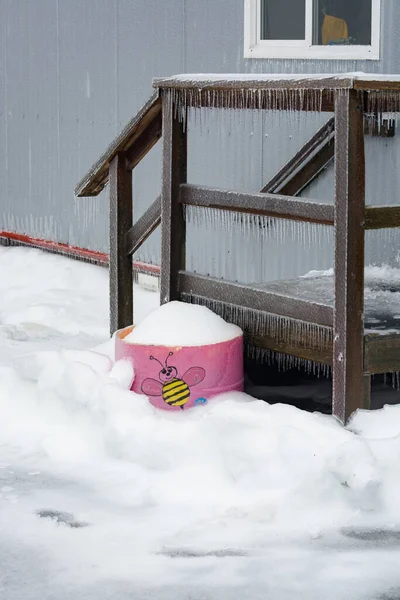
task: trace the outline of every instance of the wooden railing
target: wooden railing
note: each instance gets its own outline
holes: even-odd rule
[[[331,329],[331,342],[318,353],[315,348],[298,355],[324,360],[333,366],[333,412],[343,421],[357,408],[369,405],[371,368],[384,368],[380,356],[386,356],[386,365],[395,361],[393,348],[400,350],[400,337],[385,345],[377,339],[366,340],[364,333],[364,230],[400,226],[400,206],[365,206],[364,107],[368,100],[365,90],[380,91],[383,82],[365,82],[346,79],[327,78],[323,83],[311,79],[282,81],[274,80],[266,86],[266,81],[218,82],[202,89],[200,83],[194,87],[181,79],[156,82],[157,92],[101,157],[77,187],[77,196],[96,195],[110,182],[110,332],[131,324],[133,311],[132,276],[132,256],[161,222],[161,303],[193,296],[282,317],[296,323],[303,322]],[[334,307],[254,286],[245,285],[190,273],[186,269],[186,231],[184,208],[188,205],[315,223],[335,227],[335,296]],[[191,92],[183,98],[195,98],[198,106],[210,107],[209,99],[227,87],[230,95],[220,94],[218,108],[268,108],[269,96],[262,93],[264,89],[284,92],[277,95],[273,109],[314,110],[315,93],[324,85],[320,106],[322,110],[334,110],[334,115],[256,195],[187,184],[187,129],[179,118],[179,111],[168,93],[170,89],[180,93],[186,86]],[[132,226],[132,170],[162,136],[163,140],[163,170],[162,193],[136,223]],[[333,205],[297,196],[335,157],[335,201]],[[400,103],[394,105],[390,96],[379,99],[388,110],[400,110]],[[301,95],[290,97],[285,87],[301,90]]]
[[[290,196],[268,193],[251,194],[191,185],[183,184],[180,187],[180,203],[187,205],[212,208],[272,217],[311,222],[328,225],[334,225],[334,206],[309,199],[295,198]]]
[[[132,171],[147,154],[162,136],[162,102],[158,90],[126,126],[76,186],[75,193],[77,197],[97,195],[110,183],[110,329],[111,333],[131,323],[133,309],[131,257],[161,223],[161,195],[156,199],[135,224],[132,224],[132,198],[131,185]],[[266,215],[275,216],[287,213],[288,218],[307,220],[307,202],[299,200],[293,203],[288,196],[296,195],[312,182],[322,169],[328,165],[332,157],[334,145],[332,140],[335,119],[331,118],[262,189],[260,194],[254,196],[190,186],[186,186],[180,191],[183,203],[188,205],[209,206],[241,212],[251,212]],[[328,224],[333,223],[333,207],[313,202],[311,221]],[[281,190],[281,194],[276,194],[276,190]]]
[[[327,167],[334,157],[334,134],[335,120],[332,116],[301,149],[283,167],[260,191],[272,193],[278,192],[284,195],[296,196],[316,178],[321,171]]]
[[[364,109],[371,100],[353,79],[321,82],[311,78],[293,82],[274,79],[266,81],[267,77],[258,81],[238,80],[193,81],[185,78],[158,80],[156,84],[165,96],[165,108],[163,112],[163,134],[162,243],[161,301],[180,300],[183,294],[274,314],[286,319],[332,328],[333,413],[344,421],[357,408],[370,406],[370,366],[364,333],[364,230],[400,226],[400,207],[365,207]],[[186,272],[185,257],[186,234],[183,208],[184,204],[316,223],[334,226],[335,232],[334,307],[270,291],[260,286],[244,285]],[[308,97],[311,104],[321,88],[321,110],[334,109],[334,116],[262,190],[267,193],[247,194],[188,185],[186,181],[186,130],[180,122],[174,103],[192,102],[192,106],[207,106],[207,99],[212,98],[212,106],[220,108],[242,108],[308,110],[303,98]],[[335,155],[335,203],[330,205],[295,197],[314,176],[332,160]],[[388,109],[400,110],[400,102],[383,97]],[[380,89],[380,81],[371,84],[374,93]],[[388,350],[384,353],[393,361],[393,352]],[[289,93],[301,87],[302,94]],[[394,346],[400,347],[397,338]]]
[[[128,256],[134,254],[161,223],[161,195],[156,198],[156,199],[151,205],[126,234],[126,249]]]
[[[127,170],[132,170],[157,142],[162,135],[161,98],[157,90],[112,142],[105,151],[93,165],[77,185],[75,189],[75,195],[79,197],[94,196],[98,195],[108,183],[110,166],[113,159],[120,153],[125,153],[126,166]]]
[[[131,323],[133,319],[133,289],[132,256],[159,224],[161,219],[161,197],[157,198],[151,206],[133,226],[132,221],[132,171],[160,139],[162,134],[162,106],[160,94],[156,91],[149,100],[139,111],[96,162],[76,187],[75,192],[76,196],[97,196],[109,182],[110,188],[110,256],[109,266],[110,272],[110,329],[111,333]]]
[[[110,184],[110,332],[114,331],[132,322],[133,301],[131,289],[131,257],[161,223],[161,195],[157,198],[136,223],[132,225],[131,172],[147,154],[162,136],[162,102],[158,90],[132,119],[81,180],[74,191],[77,196],[97,196],[109,182]],[[331,117],[257,194],[248,194],[184,185],[179,190],[181,201],[185,205],[207,206],[224,210],[300,220],[329,225],[334,224],[334,206],[309,200],[293,199],[311,183],[333,160],[335,145],[335,118]],[[381,207],[369,207],[366,216],[366,228],[391,227],[398,213],[397,207],[387,207],[384,212]]]

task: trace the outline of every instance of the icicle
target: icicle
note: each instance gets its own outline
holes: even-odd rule
[[[324,377],[329,380],[332,375],[330,366],[294,356],[284,354],[249,344],[246,344],[245,349],[247,357],[269,366],[276,365],[279,372],[284,372],[289,370],[296,369],[300,371],[304,371],[308,374],[312,374],[319,378]]]
[[[226,89],[212,87],[212,81],[208,87],[189,87],[162,91],[165,95],[170,94],[172,102],[176,105],[177,114],[184,120],[188,107],[202,107],[206,110],[211,108],[218,109],[222,108],[236,111],[245,109],[296,112],[302,111],[321,112],[323,107],[323,99],[327,97],[328,103],[333,101],[333,90],[315,89],[271,88],[264,89],[259,87],[238,89],[233,87]],[[393,111],[398,103],[397,96],[386,93],[385,100],[385,106],[390,105]],[[370,109],[375,108],[378,100],[376,94],[372,98],[369,93],[368,104]],[[382,92],[378,104],[383,105]]]
[[[383,113],[388,113],[392,119],[400,110],[400,95],[398,92],[390,91],[372,91],[366,93],[366,104],[365,108],[367,113],[371,115],[378,115],[378,119],[381,123]]]
[[[183,301],[206,306],[229,322],[234,323],[242,328],[246,337],[256,336],[272,338],[277,343],[287,343],[288,339],[297,340],[295,339],[305,340],[306,345],[312,349],[321,350],[332,346],[332,330],[326,327],[287,318],[272,314],[254,310],[197,296],[183,294]],[[278,358],[279,368],[291,368],[293,364],[292,359],[285,359],[283,354],[275,353]],[[305,359],[298,359],[303,360],[302,365],[306,365],[309,373],[314,369],[313,362]],[[320,372],[327,372],[320,368]]]

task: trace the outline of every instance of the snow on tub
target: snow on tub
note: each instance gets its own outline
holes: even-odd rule
[[[146,316],[137,327],[131,326],[117,332],[115,339],[115,359],[129,359],[132,363],[136,374],[131,390],[148,396],[152,404],[160,409],[179,410],[205,404],[215,395],[232,390],[243,391],[243,333],[239,327],[227,323],[220,317],[205,307],[178,302],[171,302],[160,307]]]

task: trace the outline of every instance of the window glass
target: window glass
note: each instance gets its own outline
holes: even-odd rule
[[[313,43],[317,45],[371,45],[372,0],[314,0],[314,36]]]
[[[261,39],[266,40],[305,40],[305,0],[261,0]],[[365,0],[358,0],[362,2]]]

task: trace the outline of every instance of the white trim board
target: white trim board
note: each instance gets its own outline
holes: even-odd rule
[[[313,0],[306,0],[306,28],[304,40],[260,40],[260,29],[261,0],[244,0],[244,58],[275,58],[345,60],[379,60],[380,56],[381,0],[372,0],[372,21],[371,46],[348,45],[339,46],[321,46],[312,44],[312,32]]]

